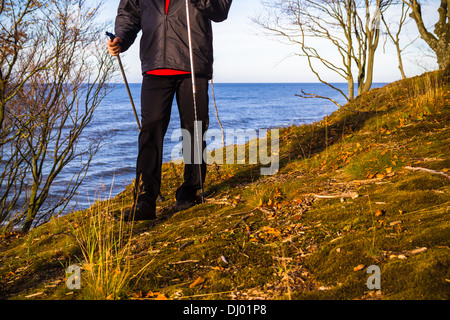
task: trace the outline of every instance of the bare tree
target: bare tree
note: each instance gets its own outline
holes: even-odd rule
[[[301,51],[298,55],[307,58],[310,69],[319,81],[337,91],[348,101],[355,99],[355,93],[354,83],[357,83],[359,94],[369,91],[372,85],[375,54],[378,47],[380,34],[379,28],[381,16],[390,4],[392,0],[268,0],[263,2],[267,11],[253,20],[271,35],[275,35],[299,45]],[[345,80],[348,84],[348,92],[346,93],[325,79],[323,75],[323,70],[328,70]],[[340,106],[335,100],[315,94],[302,92],[304,97],[316,97],[328,99]]]
[[[31,0],[0,0],[1,27],[0,34],[0,191],[0,222],[6,227],[21,226],[23,231],[27,231],[33,226],[46,221],[53,216],[63,211],[81,183],[93,157],[100,145],[103,137],[85,137],[90,143],[80,144],[83,131],[92,119],[94,112],[109,90],[107,83],[114,71],[112,60],[104,48],[103,27],[96,20],[101,2],[89,7],[84,0],[35,1]],[[54,199],[50,196],[57,177],[63,171],[72,175],[71,181],[62,188]]]
[[[410,8],[403,2],[401,2],[401,12],[397,22],[396,21],[397,28],[395,32],[394,29],[385,19],[384,15],[381,17],[388,37],[396,47],[397,56],[399,64],[398,67],[403,79],[406,79],[406,75],[404,69],[402,54],[405,49],[415,41],[415,39],[406,45],[407,46],[402,47],[400,43],[400,35],[404,26],[407,22],[408,13]]]
[[[450,69],[450,10],[450,0],[441,0],[438,10],[439,18],[437,22],[434,26],[434,31],[430,32],[428,27],[425,24],[423,20],[421,4],[416,0],[404,0],[407,5],[411,8],[411,13],[410,15],[416,24],[421,37],[430,47],[436,54],[438,64],[440,69]]]

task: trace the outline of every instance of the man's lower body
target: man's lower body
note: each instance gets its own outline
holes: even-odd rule
[[[208,107],[209,103],[208,92],[208,79],[203,77],[196,77],[196,83],[197,121],[202,122],[198,129],[198,138],[195,126],[195,114],[193,101],[192,82],[190,75],[172,76],[155,76],[145,74],[142,85],[141,98],[141,118],[142,128],[139,138],[139,150],[136,169],[135,204],[133,208],[135,220],[146,220],[155,218],[156,203],[161,185],[161,170],[163,155],[163,141],[169,124],[173,100],[176,97],[181,123],[181,128],[187,130],[190,136],[190,141],[183,141],[183,151],[188,150],[192,152],[183,152],[185,164],[184,182],[178,189],[176,193],[177,206],[178,210],[185,209],[191,206],[195,203],[197,191],[201,189],[206,173],[206,164],[203,158],[203,151],[206,147],[203,136],[208,127],[209,121]],[[201,145],[201,161],[194,153],[200,149],[196,145],[199,141]]]

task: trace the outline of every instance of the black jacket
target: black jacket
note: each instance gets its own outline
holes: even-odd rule
[[[115,34],[122,39],[122,52],[127,50],[134,42],[139,31],[143,31],[140,46],[140,53],[142,72],[158,69],[170,69],[190,71],[190,65],[185,0],[171,0],[167,15],[165,13],[165,0],[121,0],[119,6],[115,24]],[[191,20],[191,29],[195,68],[195,73],[211,78],[213,71],[213,35],[211,21],[218,22],[224,21],[228,15],[232,0],[189,0]]]

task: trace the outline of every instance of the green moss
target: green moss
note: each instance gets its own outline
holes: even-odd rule
[[[390,261],[383,266],[382,273],[382,277],[383,281],[382,286],[385,294],[388,299],[424,299],[431,300],[433,299],[446,300],[450,299],[450,293],[448,281],[450,274],[449,268],[450,262],[450,256],[447,249],[437,248],[428,251],[420,256],[414,256],[404,260],[394,260]]]
[[[450,186],[450,179],[446,179],[440,176],[421,173],[419,173],[412,176],[408,179],[403,179],[397,183],[394,187],[401,191],[417,191],[434,190],[438,190],[447,186]]]
[[[441,174],[448,174],[450,142],[449,84],[436,72],[391,84],[362,96],[321,122],[302,126],[285,128],[280,131],[280,172],[273,176],[260,176],[260,165],[210,165],[205,186],[210,195],[208,202],[174,215],[168,214],[174,202],[174,194],[182,179],[183,165],[164,164],[162,189],[167,201],[158,204],[160,214],[167,213],[167,218],[154,222],[139,222],[134,225],[126,254],[130,281],[122,298],[154,298],[159,292],[168,298],[229,299],[231,294],[271,299],[449,299],[449,293],[450,235],[449,206],[450,179]],[[17,299],[38,292],[43,292],[35,299],[82,299],[89,296],[86,290],[72,292],[65,287],[65,268],[71,264],[84,262],[81,250],[75,238],[76,230],[89,220],[89,211],[71,213],[24,234],[4,234],[0,243],[0,298]],[[131,184],[124,192],[107,202],[98,202],[93,207],[116,215],[132,204]],[[381,289],[378,294],[366,288],[367,268],[372,264],[381,268]],[[438,173],[406,170],[405,166],[428,168]],[[111,220],[117,233],[121,226],[117,221]],[[327,200],[316,195],[333,196]],[[416,248],[426,248],[414,253]]]

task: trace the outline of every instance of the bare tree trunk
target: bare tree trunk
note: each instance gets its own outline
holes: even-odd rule
[[[375,54],[378,47],[380,32],[380,27],[379,23],[382,12],[390,5],[390,1],[388,2],[381,0],[376,0],[376,5],[373,7],[370,0],[365,0],[365,18],[363,22],[355,11],[355,23],[356,37],[359,43],[360,53],[358,57],[355,57],[355,63],[359,66],[358,83],[358,94],[362,94],[369,91],[372,85],[373,79],[373,73],[375,58]],[[371,13],[370,9],[374,9],[374,13]]]
[[[369,91],[371,89],[373,80],[373,75],[375,58],[375,54],[378,46],[379,40],[379,29],[373,29],[370,33],[369,39],[371,39],[369,43],[368,54],[366,70],[367,70],[364,85],[362,90],[361,93],[365,93]]]
[[[406,19],[408,15],[409,8],[403,1],[401,4],[401,15],[398,21],[398,26],[397,30],[394,34],[391,26],[387,23],[383,15],[381,17],[387,33],[387,35],[395,46],[397,55],[398,63],[399,63],[398,68],[401,74],[402,79],[406,79],[406,75],[404,69],[402,53],[405,48],[414,42],[414,40],[406,46],[401,49],[400,42],[400,35],[402,31],[403,26],[405,25]]]
[[[354,78],[352,72],[352,56],[353,42],[353,38],[352,34],[354,25],[353,26],[354,18],[353,12],[351,9],[354,5],[354,0],[347,0],[347,5],[348,11],[347,9],[346,30],[345,35],[347,43],[346,58],[347,77],[348,89],[348,93],[349,101],[353,100],[355,91],[354,88]]]
[[[434,28],[434,34],[426,29],[422,16],[421,4],[416,0],[408,0],[407,4],[408,4],[412,11],[410,15],[416,23],[420,36],[430,47],[436,54],[438,65],[440,69],[446,69],[450,64],[450,14],[449,10],[450,4],[450,0],[442,0],[439,8],[438,9],[439,19]]]

